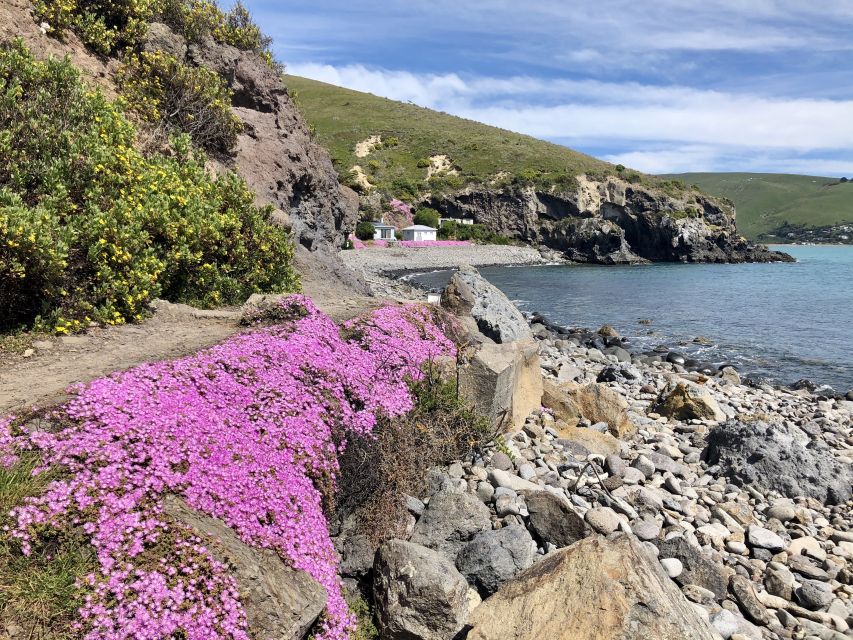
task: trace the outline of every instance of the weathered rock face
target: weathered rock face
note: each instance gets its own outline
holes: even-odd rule
[[[500,529],[483,532],[474,537],[457,555],[456,566],[462,573],[484,596],[494,593],[502,584],[523,570],[531,566],[536,558],[536,545],[525,527],[521,525],[511,525]]]
[[[511,188],[500,191],[481,187],[467,189],[452,195],[431,198],[427,204],[451,217],[469,217],[504,235],[562,251],[572,261],[608,264],[654,261],[707,262],[738,262],[792,260],[788,256],[745,241],[737,235],[734,208],[716,199],[691,191],[676,197],[611,176],[597,182],[580,175],[578,191],[566,193],[538,191],[532,188]]]
[[[463,264],[452,277],[442,294],[441,305],[458,316],[472,315],[480,332],[497,343],[505,343],[520,340],[533,340],[533,335],[527,322],[522,314],[502,292],[481,276],[475,268]]]
[[[705,456],[709,465],[719,465],[721,471],[735,483],[752,486],[764,490],[775,490],[789,497],[808,496],[829,504],[843,504],[853,496],[853,469],[833,457],[829,451],[818,447],[818,442],[781,424],[770,424],[762,422],[748,423],[729,421],[715,428],[709,435]]]
[[[222,563],[230,567],[232,576],[237,580],[252,636],[282,640],[301,640],[325,608],[327,596],[325,589],[305,572],[289,568],[273,550],[253,548],[242,542],[233,530],[220,521],[201,514],[191,509],[179,498],[171,497],[164,500],[164,511],[168,516],[190,528],[205,539],[212,539],[217,543],[209,547]]]
[[[542,377],[539,363],[538,348],[535,341],[529,340],[500,344],[482,344],[469,362],[459,369],[460,395],[475,406],[480,411],[502,425],[520,427],[530,412],[539,407],[542,397]]]
[[[468,584],[449,559],[440,553],[416,544],[399,540],[392,540],[382,545],[377,553],[374,569],[375,574],[374,591],[377,621],[382,637],[387,640],[450,640],[462,628],[468,613]]]
[[[710,640],[715,637],[708,623],[701,618],[659,565],[631,535],[621,535],[610,541],[596,535],[548,556],[503,586],[496,594],[486,600],[473,612],[468,640],[641,640],[652,638],[656,640]]]
[[[682,381],[677,382],[673,381],[665,387],[660,394],[654,410],[661,415],[682,420],[703,419],[722,421],[727,417],[708,390],[701,386],[690,382]]]

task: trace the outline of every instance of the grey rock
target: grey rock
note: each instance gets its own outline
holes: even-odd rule
[[[631,463],[631,467],[636,469],[643,473],[646,478],[651,478],[655,471],[655,465],[646,455],[641,454]]]
[[[461,494],[441,492],[433,496],[416,525],[410,541],[443,552],[453,559],[464,544],[476,534],[491,528],[489,509],[473,495],[467,493]]]
[[[642,379],[642,374],[636,366],[621,361],[619,364],[606,366],[597,376],[597,382],[612,382],[625,381],[630,382]]]
[[[728,640],[733,635],[738,632],[739,626],[739,619],[732,613],[724,608],[709,617],[712,625],[724,640]]]
[[[480,593],[484,597],[493,593],[506,581],[533,564],[537,556],[535,543],[526,528],[521,525],[512,525],[507,527],[478,534],[461,549],[456,559],[456,567]]]
[[[605,457],[605,469],[613,476],[621,478],[624,477],[627,466],[620,456],[614,454],[610,454]]]
[[[596,507],[587,511],[584,516],[585,521],[597,532],[606,535],[611,533],[617,530],[619,526],[620,520],[615,511],[607,507]]]
[[[468,614],[468,584],[450,560],[442,554],[414,543],[397,540],[393,540],[383,544],[378,550],[375,565],[374,595],[377,623],[382,637],[391,640],[449,640],[462,628]]]
[[[762,625],[768,625],[770,618],[765,607],[758,599],[750,580],[740,575],[736,575],[731,578],[730,585],[730,589],[741,609],[748,619],[757,624]]]
[[[187,53],[187,43],[185,38],[171,30],[167,25],[157,22],[149,23],[146,35],[146,39],[143,45],[143,51],[150,53],[161,51],[171,55],[179,60],[183,60]]]
[[[712,591],[718,599],[725,596],[728,586],[728,571],[724,566],[714,561],[701,549],[692,545],[684,537],[673,537],[668,540],[656,542],[660,553],[660,557],[669,558],[675,558],[681,561],[684,570],[675,580],[682,585],[694,584]]]
[[[766,549],[772,552],[782,551],[787,547],[787,543],[777,534],[765,528],[754,525],[750,525],[748,531],[748,541],[751,546]]]
[[[477,486],[477,495],[480,500],[487,504],[491,502],[493,497],[495,493],[495,489],[492,484],[486,481],[480,481]]]
[[[477,270],[468,265],[462,265],[453,276],[442,294],[441,305],[458,315],[471,315],[482,333],[499,344],[520,340],[533,340],[533,335],[529,326],[523,315],[501,291],[481,276]]]
[[[812,446],[806,447],[801,443],[792,429],[781,424],[759,422],[751,423],[728,421],[710,432],[705,456],[710,465],[719,465],[723,473],[739,486],[751,486],[763,491],[775,490],[789,497],[808,496],[830,505],[843,503],[852,498],[853,470],[835,459],[830,453]]]
[[[673,558],[664,558],[659,561],[669,577],[674,579],[680,576],[683,571],[683,566],[680,560]]]
[[[787,600],[792,600],[795,583],[794,575],[784,566],[769,567],[765,575],[764,580],[765,587],[768,593],[772,595],[784,598]]]
[[[796,590],[797,600],[807,608],[814,610],[822,609],[826,607],[833,601],[834,597],[832,589],[829,584],[815,580],[803,580],[800,588]]]
[[[544,543],[552,543],[558,548],[568,546],[590,534],[589,529],[582,518],[568,505],[567,501],[545,491],[538,491],[527,494],[527,507],[530,515],[529,520],[531,529]]]
[[[500,451],[494,453],[491,460],[491,464],[494,468],[505,471],[510,471],[513,467],[512,459],[506,454]]]
[[[655,540],[659,537],[661,530],[660,526],[656,521],[644,519],[633,522],[631,526],[633,532],[640,540],[647,541],[651,541]]]
[[[163,503],[165,513],[203,537],[217,543],[208,547],[217,559],[229,568],[229,573],[237,582],[249,627],[257,637],[278,638],[285,640],[301,640],[326,607],[327,591],[306,572],[294,570],[285,564],[274,550],[251,547],[242,542],[235,532],[221,521],[201,514],[191,509],[179,498],[169,495]]]

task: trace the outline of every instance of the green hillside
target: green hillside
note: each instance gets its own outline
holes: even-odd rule
[[[285,82],[321,144],[327,148],[344,182],[361,191],[369,189],[351,172],[354,166],[360,166],[368,182],[388,195],[411,198],[424,193],[458,188],[467,183],[505,183],[516,182],[563,186],[570,190],[576,185],[574,177],[583,173],[594,176],[617,174],[617,167],[566,147],[435,111],[295,76],[285,76]],[[427,181],[431,157],[447,156],[451,170],[439,173]],[[356,146],[373,136],[381,136],[382,145],[363,157],[356,157]],[[660,182],[656,179],[618,167],[626,178],[635,182]]]
[[[853,222],[853,182],[842,182],[834,178],[799,175],[750,173],[687,173],[668,176],[697,186],[711,194],[728,198],[736,204],[738,230],[748,238],[757,239],[786,225],[810,227],[828,227],[845,222]]]

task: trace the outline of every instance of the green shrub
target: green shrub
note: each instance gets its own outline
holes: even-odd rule
[[[439,227],[440,213],[434,209],[430,208],[421,208],[414,214],[413,221],[414,225],[424,225],[435,228]]]
[[[230,109],[230,93],[222,78],[208,68],[191,66],[180,61],[169,54],[160,51],[129,56],[119,71],[119,86],[131,109],[161,133],[167,136],[179,132],[187,133],[197,146],[211,151],[228,152],[234,147],[238,135],[242,129],[242,123]]]
[[[356,237],[360,240],[365,241],[374,239],[375,233],[375,227],[371,222],[367,221],[363,221],[357,224],[355,233]]]
[[[438,230],[438,237],[441,239],[451,239],[463,241],[474,241],[479,243],[505,245],[509,244],[510,240],[509,238],[496,233],[490,230],[482,224],[474,224],[470,225],[460,224],[454,221],[448,221]]]
[[[0,316],[0,330],[36,324],[62,333],[84,328],[89,320],[112,324],[141,319],[148,301],[155,296],[206,306],[240,302],[253,292],[294,290],[299,282],[291,266],[293,247],[285,230],[268,222],[269,211],[254,207],[254,195],[235,173],[213,179],[205,169],[206,156],[192,149],[187,135],[175,139],[171,155],[142,156],[134,147],[136,131],[117,105],[85,87],[69,61],[36,62],[20,41],[0,52],[0,304],[11,311]]]
[[[421,158],[417,160],[416,166],[419,168],[428,168],[431,164],[429,159],[427,158]]]

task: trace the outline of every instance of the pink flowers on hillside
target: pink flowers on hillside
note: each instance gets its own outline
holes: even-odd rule
[[[419,306],[387,307],[345,324],[351,340],[343,340],[337,326],[302,296],[290,296],[283,304],[295,319],[286,324],[254,330],[194,356],[171,362],[146,365],[90,383],[62,410],[73,422],[58,434],[35,432],[12,438],[6,421],[0,420],[0,457],[14,454],[12,448],[39,450],[47,466],[61,465],[70,472],[64,480],[52,482],[45,494],[14,510],[17,523],[11,532],[27,554],[39,543],[38,532],[47,527],[82,526],[97,553],[99,571],[86,579],[92,591],[80,612],[80,630],[88,639],[165,638],[182,631],[190,639],[247,638],[247,624],[235,582],[195,535],[165,518],[159,502],[165,494],[178,494],[193,508],[223,520],[248,544],[275,549],[295,567],[309,572],[328,592],[327,612],[317,639],[344,640],[353,622],[342,594],[318,484],[335,480],[338,454],[349,433],[370,433],[378,414],[400,415],[413,407],[405,377],[418,378],[427,359],[454,354],[454,347],[433,322],[429,310]]]
[[[464,246],[469,246],[473,243],[469,241],[443,240],[437,240],[435,241],[402,241],[398,242],[399,246],[410,248],[439,247]]]

